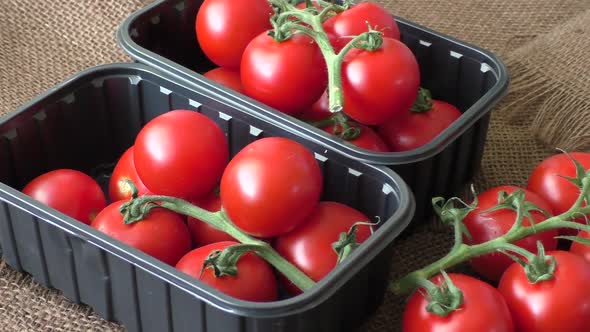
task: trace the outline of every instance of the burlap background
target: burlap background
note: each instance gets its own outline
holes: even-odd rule
[[[436,0],[377,0],[398,15],[494,51],[508,62],[515,83],[508,97],[494,113],[481,172],[476,180],[479,189],[499,184],[525,184],[527,176],[534,164],[549,154],[556,145],[568,148],[588,148],[572,142],[583,142],[588,121],[574,121],[581,116],[586,120],[590,113],[586,99],[590,92],[587,64],[590,48],[590,0]],[[114,35],[116,27],[127,15],[150,1],[146,0],[59,0],[51,1],[29,0],[0,0],[0,115],[12,111],[19,105],[76,72],[93,65],[130,60],[116,45]],[[0,262],[0,331],[120,331],[122,327],[104,321],[86,307],[72,304],[55,291],[47,290]],[[423,226],[414,234],[398,242],[392,265],[394,277],[423,265],[445,252],[449,242],[448,231],[431,223]],[[388,294],[380,311],[363,327],[361,331],[398,331],[403,300]],[[559,124],[558,130],[547,130],[550,124]],[[533,137],[542,138],[543,144]]]

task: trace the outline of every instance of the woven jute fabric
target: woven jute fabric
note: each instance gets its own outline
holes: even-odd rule
[[[590,102],[587,98],[590,94],[590,75],[579,70],[587,67],[589,57],[587,53],[590,48],[590,11],[585,11],[576,16],[558,29],[538,38],[511,54],[507,61],[514,67],[517,78],[513,81],[513,90],[516,97],[510,105],[510,119],[513,124],[529,125],[536,139],[549,147],[556,146],[566,150],[582,150],[590,148]],[[529,110],[531,104],[538,104],[534,110]],[[542,66],[538,64],[552,64],[547,66]],[[562,111],[556,112],[560,107]]]
[[[589,91],[587,62],[590,51],[590,2],[586,0],[436,0],[378,0],[396,15],[493,51],[505,60],[509,67],[513,84],[509,94],[493,113],[481,170],[475,180],[478,190],[501,184],[524,185],[534,164],[553,152],[555,147],[572,148],[587,148],[586,128],[590,112],[585,98]],[[116,45],[115,32],[121,20],[150,0],[57,0],[53,1],[29,0],[1,0],[0,5],[0,114],[11,112],[23,103],[80,70],[103,63],[131,61]],[[0,331],[123,331],[122,326],[102,320],[88,307],[71,303],[57,291],[45,289],[27,276],[15,271],[0,260]],[[423,266],[445,253],[450,245],[451,233],[434,220],[419,227],[396,242],[391,267],[392,279]],[[384,303],[376,314],[360,329],[364,332],[401,330],[401,316],[405,298],[386,293]]]

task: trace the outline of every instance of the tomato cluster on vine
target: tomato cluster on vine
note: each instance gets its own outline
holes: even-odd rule
[[[230,160],[228,140],[221,128],[211,119],[194,110],[177,109],[166,112],[149,121],[138,133],[133,144],[120,155],[110,177],[107,193],[103,192],[97,181],[81,171],[70,169],[56,169],[38,176],[23,188],[24,193],[43,203],[163,262],[235,298],[259,302],[278,300],[281,287],[294,296],[303,291],[273,267],[274,261],[266,261],[268,250],[275,250],[282,259],[292,264],[314,282],[322,279],[353,249],[368,239],[374,230],[369,217],[354,208],[338,202],[321,200],[324,180],[320,167],[312,151],[294,140],[278,137],[262,138],[247,145]],[[238,239],[221,226],[206,222],[213,217],[199,219],[189,211],[183,213],[158,205],[141,205],[141,217],[130,221],[124,211],[127,205],[145,197],[154,197],[155,203],[167,197],[210,212],[222,215],[240,231]],[[235,260],[235,272],[222,263],[218,266],[213,260],[224,250],[241,242],[253,247]],[[270,244],[266,252],[256,251],[257,242]],[[351,235],[352,241],[341,241],[343,233]],[[337,243],[349,248],[334,248]],[[240,239],[253,239],[246,243]]]
[[[285,5],[286,0],[204,0],[196,16],[195,31],[199,47],[216,67],[204,73],[204,76],[232,90],[254,99],[278,111],[307,122],[362,149],[385,153],[413,150],[427,144],[462,115],[457,107],[441,100],[433,100],[428,91],[420,85],[420,69],[415,54],[403,43],[399,27],[393,15],[384,7],[372,1],[366,1],[338,6],[326,1],[310,1],[311,7],[304,1],[291,8],[289,20],[282,20],[280,5]],[[298,10],[306,13],[307,20],[334,6],[334,11],[322,17],[320,26],[315,27],[302,19]],[[352,44],[354,38],[371,31],[379,33]],[[303,28],[296,27],[297,21]]]
[[[539,162],[531,172],[526,186],[504,185],[491,188],[480,194],[462,213],[455,209],[452,214],[461,222],[462,243],[433,265],[444,267],[449,260],[456,259],[457,263],[467,261],[477,274],[472,276],[459,273],[437,274],[430,280],[412,277],[419,290],[412,293],[404,311],[403,332],[434,331],[521,331],[534,332],[565,331],[580,332],[587,331],[590,324],[590,291],[586,285],[590,277],[590,233],[584,230],[577,230],[576,224],[587,225],[588,212],[576,212],[586,208],[587,183],[590,167],[590,153],[584,152],[555,154]],[[511,243],[496,242],[509,234],[520,231],[521,227],[540,229]],[[462,258],[478,245],[485,253],[466,260]],[[556,225],[546,230],[541,226],[548,222]],[[557,227],[559,222],[564,222],[564,228]],[[521,218],[522,225],[514,225]]]

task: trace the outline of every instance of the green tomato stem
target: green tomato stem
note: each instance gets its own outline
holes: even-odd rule
[[[459,250],[459,248],[463,242],[462,238],[463,234],[461,226],[462,220],[458,218],[455,218],[453,228],[454,226],[454,244],[452,250],[451,248],[451,252],[454,251]]]
[[[149,196],[147,195],[134,198],[121,206],[121,212],[124,216],[126,220],[138,220],[143,219],[150,210],[157,207],[163,208],[177,213],[198,219],[230,235],[242,244],[251,245],[255,252],[273,266],[299,288],[304,291],[312,287],[315,282],[274,250],[268,243],[254,238],[245,233],[232,223],[223,210],[218,212],[211,212],[196,206],[187,201],[174,197],[157,195]]]
[[[338,13],[346,10],[347,6],[341,6],[323,1],[319,2],[323,7],[319,13],[312,11],[299,9],[284,0],[269,0],[269,2],[282,10],[278,15],[277,22],[284,22],[279,28],[285,31],[298,31],[307,35],[313,39],[321,50],[323,56],[327,67],[328,75],[328,92],[329,108],[332,113],[342,112],[344,105],[344,98],[342,84],[341,68],[345,56],[350,50],[358,45],[363,41],[371,45],[380,45],[382,36],[375,31],[366,32],[356,36],[337,54],[331,44],[328,36],[323,27],[323,22],[328,18],[331,13]],[[300,22],[288,21],[287,17],[296,17]],[[300,23],[308,24],[306,26]]]
[[[522,226],[523,210],[524,206],[517,203],[517,217],[513,228],[508,232],[502,236],[486,242],[474,245],[467,245],[458,240],[458,231],[462,224],[458,222],[455,223],[455,236],[456,242],[453,248],[447,255],[423,268],[410,273],[395,281],[390,286],[390,290],[399,295],[408,294],[421,284],[421,280],[430,278],[440,272],[446,270],[471,259],[477,257],[497,251],[508,250],[515,252],[530,258],[531,254],[512,244],[519,240],[537,233],[555,229],[568,228],[590,232],[590,225],[570,221],[577,217],[590,213],[590,206],[582,207],[586,197],[590,194],[590,174],[586,174],[582,180],[581,191],[578,198],[568,211],[556,216],[550,217],[539,223],[529,226]]]

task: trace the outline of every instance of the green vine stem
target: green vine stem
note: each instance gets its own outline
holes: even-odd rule
[[[320,1],[321,10],[305,10],[296,8],[293,4],[284,0],[268,0],[276,9],[277,13],[277,17],[273,19],[279,26],[275,25],[275,29],[281,29],[288,32],[295,31],[305,34],[315,40],[323,55],[327,66],[328,76],[328,90],[329,108],[332,113],[342,112],[344,105],[344,100],[342,87],[341,70],[342,65],[345,55],[353,48],[360,48],[368,50],[376,50],[381,46],[382,40],[382,33],[369,27],[369,31],[354,37],[340,52],[336,53],[330,42],[329,38],[323,28],[323,22],[329,18],[333,14],[339,13],[347,9],[350,4],[347,1],[343,6],[325,1]],[[290,17],[297,20],[289,20]]]
[[[223,210],[216,212],[210,212],[194,205],[187,201],[175,197],[155,195],[135,197],[121,206],[120,211],[124,218],[124,222],[128,224],[142,220],[153,208],[163,208],[198,219],[228,234],[244,245],[249,245],[246,247],[263,258],[303,291],[307,290],[313,286],[315,282],[279,254],[267,243],[249,236],[234,225]]]
[[[527,226],[523,226],[523,217],[530,217],[530,211],[540,209],[524,199],[524,191],[518,190],[509,195],[501,195],[497,206],[486,211],[502,209],[512,209],[516,211],[516,219],[512,228],[504,235],[489,241],[480,244],[470,245],[463,243],[463,234],[467,235],[463,220],[466,216],[476,206],[472,205],[461,209],[453,206],[451,202],[459,199],[450,199],[441,206],[442,198],[432,199],[435,210],[444,223],[453,225],[455,232],[455,243],[449,253],[440,259],[393,282],[390,286],[391,291],[399,295],[408,294],[418,287],[423,281],[443,271],[476,257],[495,252],[512,252],[530,259],[527,252],[512,244],[519,240],[534,234],[554,229],[562,229],[566,228],[590,232],[590,225],[580,223],[572,221],[578,217],[590,214],[590,206],[584,206],[585,201],[590,201],[590,172],[586,172],[578,162],[572,159],[576,165],[577,177],[569,180],[580,188],[580,193],[577,199],[570,209],[562,214],[550,217],[541,222]],[[584,242],[576,237],[569,237],[570,240]]]

